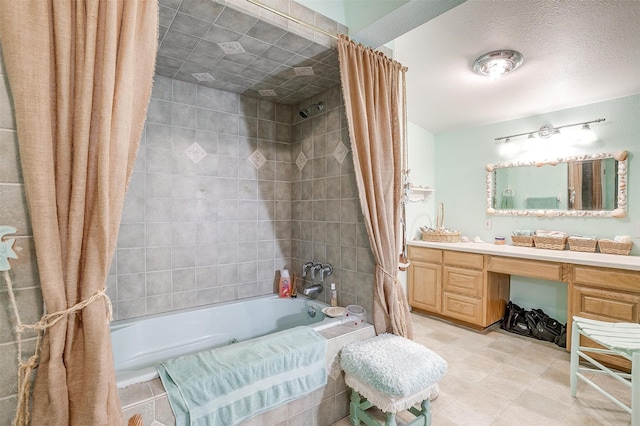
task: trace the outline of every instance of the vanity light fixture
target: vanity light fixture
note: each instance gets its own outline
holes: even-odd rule
[[[582,126],[582,130],[589,130],[591,129],[589,125],[593,123],[598,123],[606,120],[602,118],[591,121],[571,124],[555,127],[548,125],[542,126],[539,130],[512,135],[495,138],[495,142],[503,141],[506,143],[510,142],[512,138],[527,135],[527,139],[532,139],[536,137],[536,134],[540,138],[545,139],[549,138],[554,135],[560,133],[560,129],[572,127],[577,126]]]
[[[482,55],[475,60],[472,67],[477,74],[490,77],[494,82],[502,76],[511,72],[518,68],[522,63],[524,58],[521,53],[513,50],[497,50]]]

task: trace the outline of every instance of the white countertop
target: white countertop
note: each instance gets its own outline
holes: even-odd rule
[[[422,241],[417,240],[415,241],[409,241],[407,245],[414,246],[486,254],[500,256],[522,258],[547,261],[577,264],[620,269],[640,271],[640,256],[631,256],[596,253],[590,253],[565,250],[557,250],[543,249],[532,247],[524,247],[509,245],[497,245],[490,243],[459,242],[455,243],[442,243]]]

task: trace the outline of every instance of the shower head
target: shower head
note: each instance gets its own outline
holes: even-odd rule
[[[322,110],[324,106],[323,102],[318,102],[320,103],[310,105],[307,109],[299,111],[300,116],[305,119],[309,117],[309,113],[312,108],[316,108],[319,112],[320,111]]]

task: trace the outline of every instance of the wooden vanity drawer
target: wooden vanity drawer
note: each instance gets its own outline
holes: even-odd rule
[[[408,251],[408,256],[410,260],[414,260],[419,261],[430,263],[442,263],[442,250],[422,247],[409,246]]]
[[[632,294],[595,288],[578,286],[574,285],[572,291],[572,305],[571,314],[573,315],[605,321],[618,322],[627,322],[638,323],[640,319],[640,294]]]
[[[483,272],[478,270],[472,270],[448,266],[444,266],[444,278],[443,287],[444,291],[473,297],[482,297],[483,281]]]
[[[512,275],[524,276],[555,281],[566,281],[563,264],[559,263],[533,260],[494,256],[489,257],[487,270],[493,272]]]
[[[442,314],[447,316],[453,318],[473,324],[483,326],[482,321],[482,300],[465,296],[444,292],[443,295],[443,299]]]
[[[454,251],[444,251],[444,262],[446,265],[457,266],[468,268],[479,269],[481,270],[483,268],[484,258],[482,254],[470,253]]]
[[[572,282],[579,284],[586,284],[606,288],[640,293],[640,272],[632,271],[625,271],[607,268],[603,268],[582,266],[573,266]]]

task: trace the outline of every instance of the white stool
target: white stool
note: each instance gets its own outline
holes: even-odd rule
[[[358,426],[361,421],[370,426],[380,426],[365,410],[375,406],[387,414],[385,426],[396,426],[396,413],[408,409],[416,418],[406,426],[429,426],[431,422],[430,400],[436,397],[439,390],[437,382],[441,379],[447,368],[447,362],[436,354],[423,346],[403,337],[390,334],[383,334],[372,338],[352,343],[343,347],[340,357],[340,364],[345,373],[345,382],[352,390],[350,406],[351,423]],[[413,407],[420,402],[421,409]]]
[[[571,343],[571,370],[570,383],[572,396],[576,397],[578,377],[604,395],[631,415],[631,426],[640,426],[640,323],[615,323],[593,320],[574,316],[573,321]],[[589,372],[609,375],[628,386],[631,390],[631,406],[627,406],[612,395],[585,377],[581,372]],[[608,354],[619,356],[631,361],[631,374],[615,371],[605,366],[585,353]],[[580,334],[603,346],[604,348],[594,348],[580,345]],[[587,367],[579,367],[580,357],[589,362],[593,366]]]

